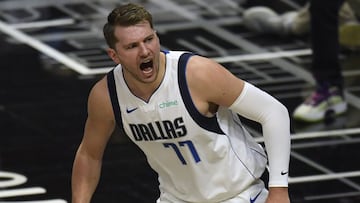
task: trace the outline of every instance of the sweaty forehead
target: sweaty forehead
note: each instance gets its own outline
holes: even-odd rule
[[[133,25],[124,27],[122,26],[117,26],[115,29],[115,35],[118,40],[121,44],[134,43],[142,40],[153,33],[153,30],[148,22],[143,22]]]

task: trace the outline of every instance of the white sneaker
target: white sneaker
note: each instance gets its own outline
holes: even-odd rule
[[[293,119],[300,120],[308,122],[315,122],[323,120],[327,118],[335,115],[339,115],[347,111],[347,104],[342,95],[340,91],[337,87],[331,87],[333,88],[322,90],[317,90],[300,105],[296,108],[293,114]]]

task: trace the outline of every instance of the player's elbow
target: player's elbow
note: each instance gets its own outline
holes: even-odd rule
[[[264,121],[265,122],[272,122],[281,121],[282,125],[289,125],[290,123],[290,119],[289,112],[286,106],[281,103],[282,102],[277,101],[276,102],[272,102],[268,107],[269,112],[266,114],[268,115]]]

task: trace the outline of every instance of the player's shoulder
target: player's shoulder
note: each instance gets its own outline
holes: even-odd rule
[[[106,118],[113,119],[113,112],[111,100],[108,89],[107,82],[107,76],[104,76],[104,77],[97,81],[93,86],[90,91],[88,98],[88,114],[98,118]]]
[[[109,96],[108,95],[107,75],[105,75],[105,76],[98,80],[92,87],[89,94],[89,99],[99,100],[103,100],[104,103]]]
[[[207,76],[213,74],[217,72],[214,71],[222,66],[212,59],[203,56],[197,55],[195,55],[190,58],[189,59],[187,63],[187,72],[191,74],[192,75],[203,78],[204,77],[209,77]]]
[[[186,51],[164,51],[167,61],[171,63],[173,62],[177,62],[181,66],[186,67],[186,69],[187,75],[191,75],[196,80],[207,77],[206,75],[212,73],[212,69],[220,68],[221,66],[214,60],[209,58],[192,52]]]

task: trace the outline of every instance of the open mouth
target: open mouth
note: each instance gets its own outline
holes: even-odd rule
[[[143,71],[146,71],[147,72],[152,70],[153,66],[153,61],[152,60],[150,61],[145,63],[141,63],[140,65],[140,69]]]

